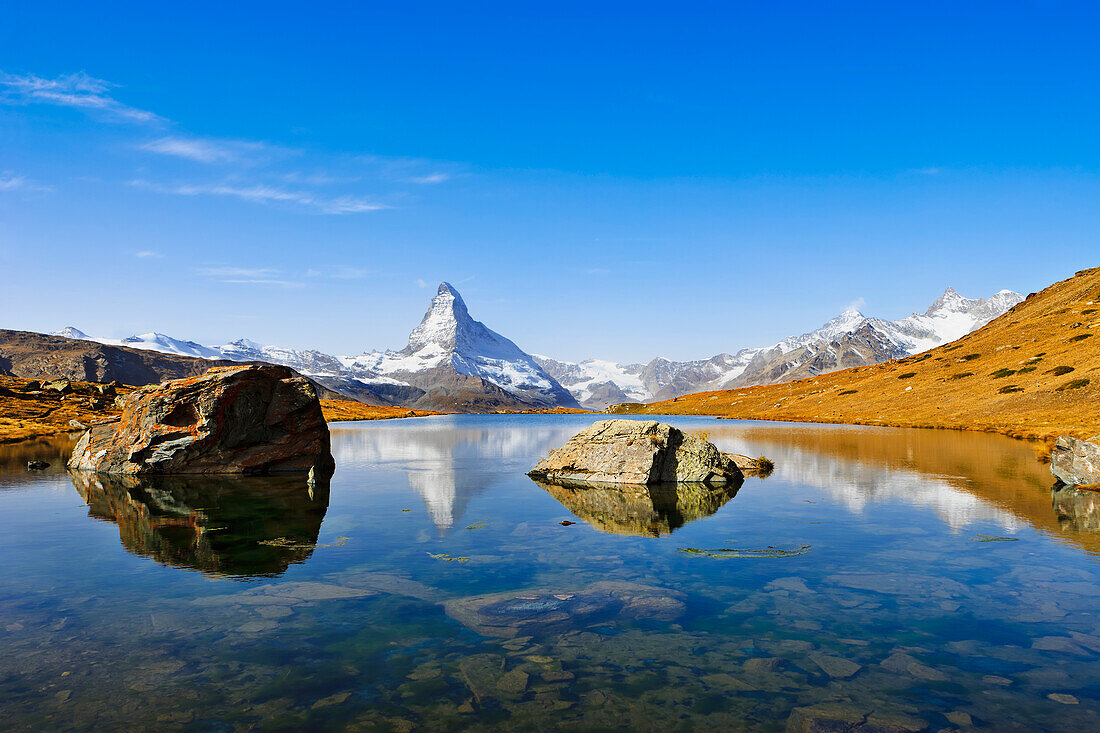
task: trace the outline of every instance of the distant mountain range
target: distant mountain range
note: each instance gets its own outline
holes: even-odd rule
[[[1024,299],[1019,294],[1004,290],[987,299],[966,299],[950,288],[923,313],[895,321],[867,317],[851,308],[814,331],[785,339],[769,347],[743,349],[696,361],[674,361],[658,358],[644,364],[621,364],[596,358],[573,363],[527,354],[508,339],[473,319],[458,291],[448,283],[442,283],[428,310],[402,350],[366,352],[357,356],[336,356],[313,350],[298,350],[262,345],[244,338],[221,346],[208,346],[152,332],[119,340],[92,337],[71,326],[52,335],[107,345],[213,360],[263,361],[287,365],[337,393],[372,404],[459,411],[569,407],[601,409],[613,403],[659,400],[699,391],[781,382],[907,356],[958,338],[984,325]]]
[[[868,317],[851,307],[816,330],[787,338],[769,347],[742,349],[732,354],[723,353],[705,360],[676,362],[658,357],[645,364],[621,364],[594,358],[574,364],[536,355],[535,360],[575,396],[584,408],[601,409],[610,404],[668,399],[688,393],[784,382],[837,370],[905,357],[960,338],[989,322],[1023,300],[1023,296],[1004,289],[988,299],[967,299],[950,287],[925,312],[894,321]]]
[[[579,407],[574,397],[513,342],[472,318],[460,294],[446,281],[439,288],[420,324],[411,332],[407,346],[399,351],[373,351],[354,356],[334,356],[314,350],[298,350],[262,345],[244,338],[219,346],[206,346],[153,332],[118,340],[93,337],[71,326],[52,334],[72,339],[198,358],[237,361],[263,361],[286,365],[334,391],[370,404],[391,405],[450,411]]]

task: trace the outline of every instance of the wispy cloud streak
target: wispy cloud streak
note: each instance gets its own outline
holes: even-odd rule
[[[145,151],[187,159],[198,162],[211,164],[239,162],[251,156],[263,153],[270,148],[264,144],[256,142],[180,136],[167,136],[142,144],[139,148]]]
[[[133,180],[130,185],[160,192],[186,196],[198,196],[205,195],[233,197],[251,202],[263,204],[281,203],[301,206],[321,214],[340,215],[376,211],[389,208],[386,204],[354,196],[322,197],[310,192],[284,189],[264,184],[240,185],[223,183],[215,184],[185,184],[166,186],[142,180]]]
[[[0,101],[10,104],[46,104],[73,108],[92,113],[99,113],[118,120],[136,123],[149,123],[164,122],[164,119],[154,113],[124,104],[110,95],[109,90],[116,86],[104,80],[95,78],[81,71],[73,74],[59,76],[52,79],[31,75],[19,75],[0,72]]]

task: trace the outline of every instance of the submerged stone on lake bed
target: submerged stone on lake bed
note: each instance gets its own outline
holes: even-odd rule
[[[680,616],[684,610],[683,593],[645,585],[609,581],[596,583],[576,592],[553,590],[512,591],[467,597],[445,602],[446,613],[473,630],[487,636],[506,638],[570,630],[602,622],[643,618],[670,621]]]

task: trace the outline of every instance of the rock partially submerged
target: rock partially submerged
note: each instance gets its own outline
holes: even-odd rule
[[[455,599],[445,603],[446,613],[471,629],[486,636],[503,638],[561,632],[612,620],[647,619],[670,621],[680,616],[685,610],[683,593],[641,584],[607,581],[595,583],[579,591],[554,590],[510,591]]]
[[[267,364],[212,368],[203,375],[147,386],[130,393],[120,419],[94,424],[81,438],[68,465],[72,469],[113,474],[234,474],[309,473],[328,477],[334,469],[329,434],[313,384],[287,367]]]
[[[1059,436],[1051,455],[1051,473],[1063,483],[1072,486],[1100,484],[1100,434],[1087,440],[1082,440],[1068,436]]]
[[[541,461],[528,475],[533,478],[566,485],[647,484],[687,482],[721,485],[740,482],[744,476],[731,457],[722,453],[708,441],[686,434],[674,427],[654,421],[613,419],[595,423],[575,435],[563,446]]]

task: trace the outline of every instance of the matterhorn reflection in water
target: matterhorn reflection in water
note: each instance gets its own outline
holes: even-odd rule
[[[333,453],[338,466],[343,470],[362,468],[397,469],[405,473],[410,487],[422,498],[433,523],[441,534],[445,534],[461,520],[470,502],[502,477],[502,469],[524,473],[530,468],[531,456],[542,455],[565,442],[576,430],[575,425],[566,424],[559,426],[523,422],[527,416],[500,416],[493,418],[497,425],[504,423],[505,429],[485,425],[479,416],[455,416],[387,422],[384,430],[333,426]],[[507,424],[513,421],[516,429],[507,430]]]
[[[534,480],[540,486],[576,516],[590,525],[606,533],[656,537],[669,534],[689,522],[711,516],[737,494],[742,482],[715,487],[694,483],[666,483],[646,485],[629,484],[581,485],[574,486]]]
[[[251,477],[183,476],[144,478],[72,472],[73,485],[88,505],[89,516],[118,524],[121,543],[130,553],[151,558],[164,565],[196,570],[217,576],[270,577],[282,575],[290,565],[304,562],[312,555],[329,502],[329,483],[308,484],[304,477]]]

